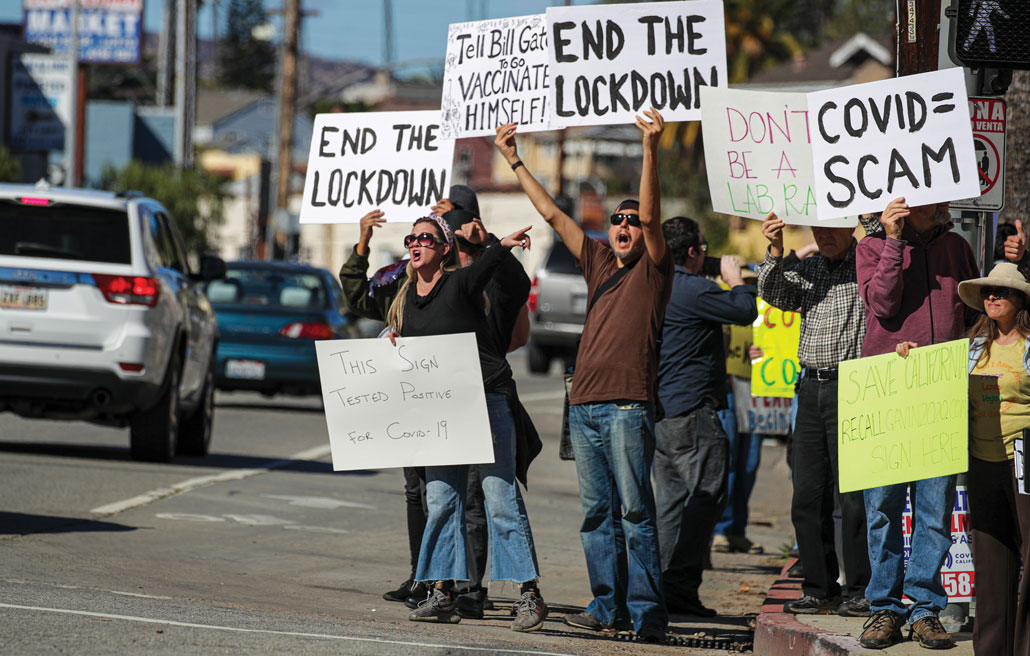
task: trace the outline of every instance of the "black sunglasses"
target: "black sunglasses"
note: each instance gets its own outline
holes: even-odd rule
[[[403,240],[405,250],[409,248],[417,241],[418,245],[424,247],[431,247],[435,244],[441,244],[445,243],[443,240],[428,232],[424,232],[417,235],[410,234],[405,236]]]
[[[611,225],[616,226],[621,225],[624,220],[627,221],[630,226],[637,227],[641,226],[640,218],[638,214],[633,214],[617,213],[610,216]]]
[[[980,288],[979,293],[982,300],[986,300],[992,296],[999,300],[1008,298],[1014,294],[1016,290],[1006,287],[985,287]]]

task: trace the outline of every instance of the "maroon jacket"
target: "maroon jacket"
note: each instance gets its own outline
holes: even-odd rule
[[[893,352],[900,341],[913,341],[921,346],[960,338],[965,331],[967,311],[957,292],[959,282],[980,276],[971,247],[961,236],[950,232],[951,223],[931,231],[925,242],[908,224],[903,228],[901,240],[889,238],[882,232],[864,237],[857,247],[856,264],[859,293],[865,304],[867,327],[862,349],[863,357]]]

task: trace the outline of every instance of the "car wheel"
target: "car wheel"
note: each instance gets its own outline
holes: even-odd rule
[[[215,376],[215,360],[213,356],[208,368],[201,393],[201,400],[194,412],[182,421],[177,444],[177,454],[187,456],[202,457],[208,454],[213,427]]]
[[[149,409],[139,413],[132,418],[130,428],[130,451],[132,459],[156,462],[169,462],[175,453],[179,427],[179,386],[181,365],[180,358],[176,349],[170,361],[161,396],[157,403]]]
[[[547,351],[531,340],[528,346],[529,350],[528,359],[528,368],[531,373],[542,374],[549,373],[551,358]]]

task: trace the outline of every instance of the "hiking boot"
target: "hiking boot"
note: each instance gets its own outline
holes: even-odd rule
[[[434,586],[428,597],[418,605],[417,609],[409,616],[409,621],[448,623],[457,623],[461,622],[461,616],[455,612],[456,602],[449,594],[439,587]]]
[[[650,643],[664,643],[666,639],[666,633],[664,629],[658,625],[648,624],[643,626],[636,633],[637,637],[643,642]]]
[[[418,608],[421,602],[425,600],[430,594],[432,587],[430,583],[424,582],[415,582],[410,589],[407,596],[403,601],[408,608],[414,610]]]
[[[540,595],[538,590],[528,590],[523,592],[520,599],[516,604],[516,617],[511,627],[515,632],[529,632],[537,630],[542,627],[544,621],[548,615],[548,607]]]
[[[414,580],[409,578],[397,587],[396,589],[388,591],[382,595],[382,599],[393,602],[403,602],[411,595],[412,589],[415,584]]]
[[[842,604],[838,607],[837,612],[838,616],[851,617],[867,617],[871,614],[869,601],[863,597],[852,597],[844,600]]]
[[[809,595],[804,595],[799,599],[784,603],[783,611],[795,614],[835,614],[843,601],[839,595],[828,598],[820,598]]]
[[[928,615],[918,620],[911,625],[909,635],[910,639],[918,642],[920,646],[930,649],[948,649],[956,646],[950,635],[944,628],[936,615]]]
[[[890,610],[881,610],[875,612],[863,626],[863,632],[860,637],[860,646],[871,649],[884,649],[902,640],[901,626],[905,623],[900,615]]]

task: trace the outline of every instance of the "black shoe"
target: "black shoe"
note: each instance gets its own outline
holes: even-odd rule
[[[482,619],[484,616],[486,592],[484,589],[476,589],[460,595],[456,598],[456,612],[462,617],[468,619]]]
[[[603,632],[612,632],[620,630],[632,630],[632,624],[627,620],[616,620],[615,625],[608,625],[603,623],[586,611],[579,613],[565,615],[563,619],[564,623],[570,626],[587,629],[592,631]]]
[[[717,616],[717,610],[705,607],[697,596],[690,597],[666,595],[666,604],[668,612],[674,614],[691,616],[705,618],[711,618]]]
[[[799,578],[803,579],[805,576],[805,571],[800,561],[797,561],[787,572],[787,576],[791,578]]]
[[[401,584],[395,589],[387,592],[382,595],[382,599],[393,602],[403,602],[411,595],[412,589],[415,584],[414,579],[408,579]]]
[[[664,643],[666,639],[666,633],[664,629],[656,625],[647,624],[643,626],[636,633],[638,637],[642,642],[649,643]]]
[[[871,613],[869,601],[863,597],[852,597],[844,600],[842,604],[838,607],[837,612],[838,616],[851,617],[869,617]]]
[[[842,603],[842,599],[839,595],[828,598],[819,598],[808,595],[804,595],[799,599],[785,603],[783,608],[784,612],[796,614],[835,614]]]
[[[421,602],[425,601],[430,594],[431,590],[431,584],[424,582],[418,582],[413,585],[409,594],[404,601],[406,607],[413,610],[418,608]]]

